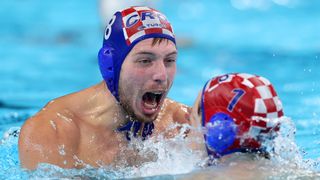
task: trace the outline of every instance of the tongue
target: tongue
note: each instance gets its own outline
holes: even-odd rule
[[[151,95],[147,95],[145,99],[144,97],[144,106],[147,108],[152,109],[157,107],[157,104],[156,97]]]

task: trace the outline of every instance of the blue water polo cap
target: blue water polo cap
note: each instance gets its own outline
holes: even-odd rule
[[[165,16],[157,10],[147,7],[134,6],[121,11],[116,12],[105,29],[103,45],[98,54],[99,66],[102,76],[106,83],[108,88],[115,98],[120,102],[118,88],[119,90],[119,82],[121,67],[127,55],[136,44],[141,41],[145,39],[152,38],[165,38],[175,43],[175,37],[171,25]]]

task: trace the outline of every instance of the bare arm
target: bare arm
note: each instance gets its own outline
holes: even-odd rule
[[[31,118],[27,120],[21,129],[19,140],[19,155],[21,164],[23,168],[31,169],[35,169],[39,163],[48,163],[60,166],[61,167],[69,168],[73,167],[74,162],[73,156],[76,152],[78,142],[77,138],[78,132],[77,128],[72,120],[73,119],[64,119],[66,116],[47,110],[48,111],[41,110],[38,114]]]
[[[190,124],[190,119],[191,107],[185,105],[180,103],[177,103],[174,105],[173,120],[176,122],[180,124]]]
[[[164,134],[165,137],[170,138],[174,137],[179,134],[183,133],[187,133],[187,131],[181,132],[181,128],[183,127],[183,124],[189,124],[189,114],[190,108],[187,106],[169,99],[166,99],[165,103],[165,107],[163,111],[161,111],[158,118],[155,123],[156,131],[156,132],[160,134]]]

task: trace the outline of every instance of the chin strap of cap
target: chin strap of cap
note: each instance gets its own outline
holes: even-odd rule
[[[126,124],[116,129],[120,132],[124,132],[126,133],[126,137],[129,142],[131,139],[131,137],[135,137],[136,138],[138,137],[138,133],[141,128],[142,124],[143,126],[142,132],[141,134],[142,140],[144,140],[153,133],[154,125],[154,123],[152,122],[143,123],[138,121],[128,121]]]

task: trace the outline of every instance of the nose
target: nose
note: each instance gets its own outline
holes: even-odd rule
[[[155,63],[154,69],[154,73],[152,79],[153,77],[153,81],[157,82],[158,84],[165,83],[166,83],[167,79],[167,69],[163,61],[157,61],[159,62]]]

